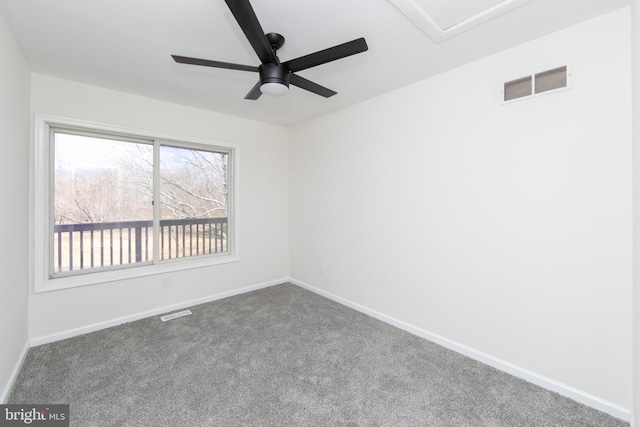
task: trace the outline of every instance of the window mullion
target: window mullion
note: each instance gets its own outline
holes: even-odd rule
[[[160,143],[156,140],[154,140],[153,161],[153,264],[160,262],[160,212],[160,185],[159,181],[160,171]]]

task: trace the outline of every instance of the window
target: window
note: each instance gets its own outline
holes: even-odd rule
[[[236,180],[238,149],[235,145],[140,131],[39,115],[36,120],[35,195],[35,245],[36,291],[44,291],[234,261],[238,259]]]

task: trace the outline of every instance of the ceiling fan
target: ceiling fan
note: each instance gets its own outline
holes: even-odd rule
[[[250,90],[244,99],[257,100],[262,93],[277,96],[287,93],[290,84],[327,98],[333,96],[336,92],[293,73],[366,51],[368,47],[364,38],[358,39],[281,63],[276,53],[283,45],[285,40],[282,35],[275,33],[265,34],[257,18],[249,0],[225,0],[229,8],[261,61],[259,66],[244,65],[182,56],[172,55],[173,59],[179,63],[236,70],[258,72],[260,76],[258,83]]]

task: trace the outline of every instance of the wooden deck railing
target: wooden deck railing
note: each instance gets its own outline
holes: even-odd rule
[[[54,273],[151,261],[153,255],[153,221],[149,220],[116,222],[59,224],[54,226]],[[160,260],[210,254],[227,252],[227,218],[189,218],[179,219],[159,220],[159,256]]]

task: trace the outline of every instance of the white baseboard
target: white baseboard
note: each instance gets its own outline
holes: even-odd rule
[[[4,388],[0,397],[0,403],[5,403],[12,389],[16,379],[20,371],[30,347],[27,341],[18,359]]]
[[[287,282],[288,278],[279,279],[212,295],[150,310],[112,319],[105,321],[40,337],[30,339],[30,346],[33,347],[93,332],[126,323],[162,314],[229,297],[249,292]]]
[[[290,277],[289,282],[322,296],[375,318],[403,330],[488,365],[519,378],[574,400],[580,403],[611,415],[629,423],[631,414],[630,410],[575,388],[482,352],[457,342],[412,325],[349,300]]]

